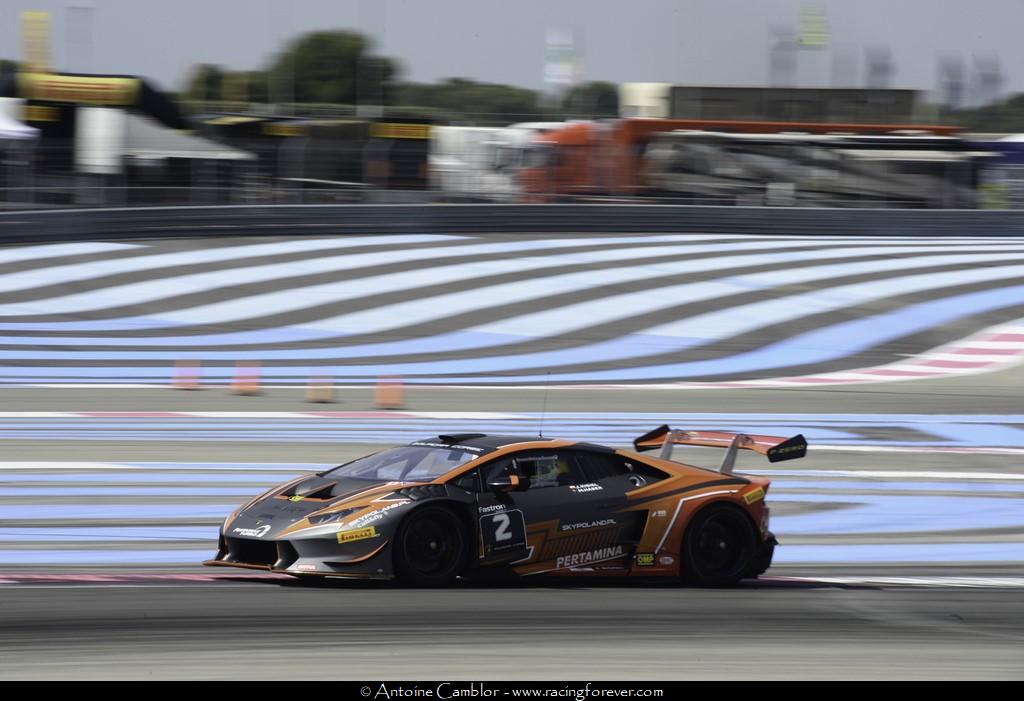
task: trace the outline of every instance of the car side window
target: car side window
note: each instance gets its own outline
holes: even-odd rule
[[[612,477],[630,474],[631,470],[620,456],[612,454],[585,452],[581,451],[575,455],[581,464],[588,480],[595,482]]]
[[[580,451],[577,455],[577,459],[581,462],[585,474],[588,480],[596,482],[614,477],[626,475],[631,476],[631,480],[637,487],[667,478],[667,474],[644,463],[632,460],[617,454],[608,454]]]
[[[480,469],[473,469],[452,481],[452,484],[468,492],[477,493],[481,491],[480,480],[479,482]]]
[[[587,481],[578,463],[571,454],[559,451],[535,451],[501,459],[483,468],[484,483],[503,474],[512,474],[530,478],[530,489],[564,486],[586,483]]]

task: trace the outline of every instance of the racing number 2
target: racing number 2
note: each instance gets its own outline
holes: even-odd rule
[[[494,538],[496,542],[508,541],[512,539],[512,534],[510,530],[511,518],[508,514],[501,513],[493,516],[493,523],[497,525]]]
[[[522,511],[514,510],[485,515],[481,519],[481,533],[484,545],[484,556],[487,557],[504,551],[517,549],[525,546],[526,542],[525,524]]]

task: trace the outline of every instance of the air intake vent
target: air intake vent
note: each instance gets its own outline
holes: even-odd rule
[[[486,434],[478,433],[464,433],[462,434],[451,434],[439,435],[438,439],[442,442],[450,444],[463,442],[469,440],[486,436]]]
[[[430,484],[404,488],[396,491],[397,494],[410,499],[416,501],[433,497],[446,497],[448,493],[445,485],[441,484]]]
[[[336,485],[335,481],[328,480],[318,477],[314,477],[295,485],[281,494],[288,497],[297,496],[313,499],[327,499],[331,498],[333,489]]]
[[[277,541],[278,559],[273,565],[274,569],[286,569],[296,561],[299,556],[297,551],[293,545],[287,541]]]
[[[273,565],[278,559],[278,552],[276,543],[272,541],[264,541],[249,539],[225,537],[228,554],[228,560],[235,563],[268,566]]]

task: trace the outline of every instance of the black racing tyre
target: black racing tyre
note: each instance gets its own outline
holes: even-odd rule
[[[408,585],[422,587],[435,587],[451,584],[467,567],[469,540],[466,529],[459,517],[449,509],[441,506],[426,506],[413,512],[404,520],[397,533],[393,548],[395,572],[400,582]]]
[[[736,584],[748,573],[757,554],[757,540],[755,528],[745,513],[733,505],[721,504],[706,507],[695,516],[684,534],[682,546],[682,575],[684,582],[705,587],[723,587]]]

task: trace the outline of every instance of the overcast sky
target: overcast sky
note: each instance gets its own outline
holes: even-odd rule
[[[399,59],[406,79],[428,82],[452,76],[544,89],[545,34],[549,28],[574,31],[586,80],[669,82],[679,84],[765,85],[769,81],[768,56],[775,29],[797,30],[802,0],[634,0],[618,3],[601,0],[178,0],[0,0],[0,58],[20,58],[19,13],[24,10],[50,10],[54,61],[62,70],[135,74],[151,77],[163,88],[179,89],[192,63],[218,63],[232,69],[261,68],[290,36],[311,30],[341,28],[358,29],[374,37],[379,53]],[[892,86],[936,90],[939,53],[959,57],[969,78],[978,59],[998,59],[1003,76],[1002,93],[1024,92],[1024,0],[822,0],[831,34],[827,49],[798,51],[795,78],[799,85],[861,84],[865,75],[864,52],[874,45],[888,46],[894,63]]]

